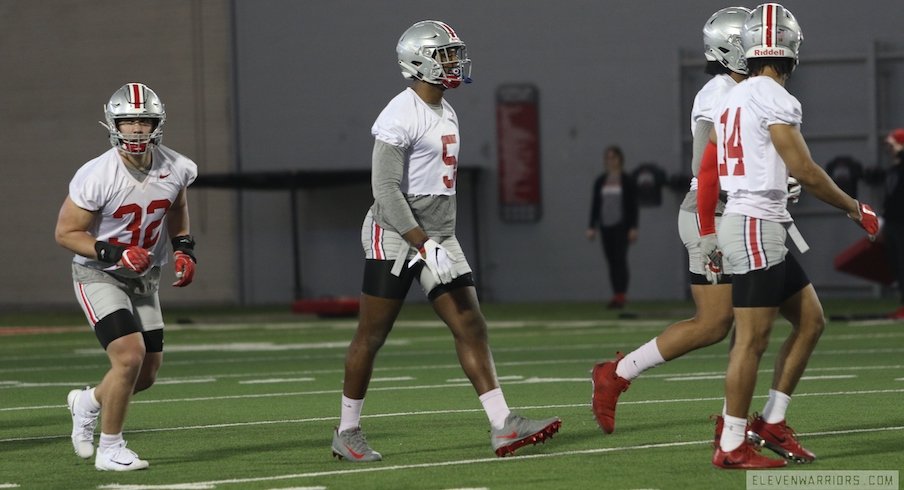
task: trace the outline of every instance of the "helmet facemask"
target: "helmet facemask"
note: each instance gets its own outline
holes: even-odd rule
[[[464,80],[465,84],[470,82],[470,61],[467,57],[467,52],[465,44],[455,44],[434,48],[426,47],[422,48],[423,55],[433,60],[434,63],[431,69],[431,78],[440,81],[445,88],[457,88]]]
[[[147,152],[150,144],[158,144],[162,138],[162,131],[160,120],[156,118],[143,118],[121,117],[113,119],[113,130],[111,130],[111,141],[116,140],[115,146],[122,152],[135,155],[139,155]],[[136,120],[143,122],[149,122],[152,129],[150,133],[123,133],[118,126],[123,122]]]

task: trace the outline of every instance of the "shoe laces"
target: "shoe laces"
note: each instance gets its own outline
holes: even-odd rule
[[[350,446],[356,452],[361,453],[370,452],[371,450],[367,443],[366,438],[360,427],[358,428],[343,432],[344,436],[341,437],[344,443]]]
[[[97,414],[89,414],[85,415],[76,408],[76,422],[81,431],[85,434],[89,434],[92,438],[96,427],[97,421]]]
[[[109,447],[104,450],[105,455],[110,459],[122,460],[126,458],[137,460],[139,459],[138,455],[132,450],[127,448],[127,444],[126,440]]]
[[[796,431],[785,422],[784,420],[778,423],[773,424],[769,424],[765,422],[765,418],[760,414],[755,412],[753,416],[753,420],[760,418],[762,419],[764,424],[769,425],[774,427],[785,436],[790,438],[796,441]]]

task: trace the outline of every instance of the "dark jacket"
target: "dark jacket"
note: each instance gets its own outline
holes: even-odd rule
[[[622,172],[621,182],[622,188],[622,204],[623,216],[620,224],[624,225],[628,229],[637,228],[638,224],[638,206],[636,186],[632,178],[627,173]],[[590,212],[590,219],[589,228],[601,228],[601,223],[602,195],[601,190],[606,181],[607,175],[606,172],[595,179],[592,190],[592,200]]]

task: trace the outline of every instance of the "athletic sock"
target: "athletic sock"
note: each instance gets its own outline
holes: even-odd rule
[[[99,448],[108,448],[118,444],[123,441],[122,432],[115,434],[108,434],[101,432],[99,440]]]
[[[744,443],[746,436],[747,419],[743,418],[735,417],[725,414],[723,429],[720,441],[720,447],[723,452],[730,452],[738,448]]]
[[[343,395],[341,399],[341,413],[340,422],[336,432],[342,432],[346,430],[355,428],[360,426],[360,421],[364,400],[365,399],[354,400]]]
[[[764,408],[762,417],[766,423],[773,424],[778,423],[784,420],[791,398],[789,395],[773,389],[770,389],[768,399]]]
[[[504,427],[506,418],[511,413],[503,394],[501,388],[497,388],[484,393],[478,397],[481,402],[493,429],[498,430]]]
[[[96,413],[100,410],[101,406],[95,396],[95,388],[91,388],[84,391],[78,399],[78,407],[81,411],[92,414]]]
[[[656,338],[654,338],[627,355],[620,361],[616,367],[616,375],[628,380],[632,380],[648,369],[655,367],[665,362],[656,344]]]

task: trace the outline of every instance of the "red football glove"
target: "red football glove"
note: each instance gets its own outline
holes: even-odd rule
[[[195,263],[191,256],[181,251],[176,251],[174,255],[175,276],[178,279],[171,285],[175,287],[183,287],[188,285],[192,282],[195,268]]]
[[[879,224],[878,217],[874,210],[869,205],[858,202],[859,217],[849,214],[848,216],[858,222],[858,223],[867,233],[870,240],[874,240],[879,231]]]
[[[144,273],[150,266],[150,255],[149,251],[143,248],[135,246],[129,246],[123,252],[118,264],[139,274]]]

